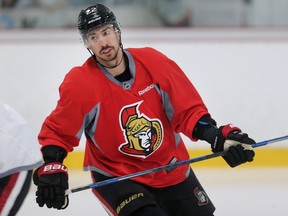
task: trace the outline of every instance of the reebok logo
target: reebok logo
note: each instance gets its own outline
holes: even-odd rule
[[[141,96],[149,91],[155,87],[155,84],[154,83],[150,85],[145,88],[145,89],[138,91],[138,95]]]

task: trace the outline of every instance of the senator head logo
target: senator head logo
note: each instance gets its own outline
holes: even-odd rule
[[[125,136],[125,142],[119,146],[119,150],[123,153],[132,156],[141,157],[145,158],[149,156],[155,152],[159,147],[162,143],[163,135],[163,128],[160,121],[157,119],[151,119],[143,114],[139,113],[139,107],[142,101],[135,104],[132,104],[128,106],[123,107],[120,112],[120,124],[123,131],[123,135]]]

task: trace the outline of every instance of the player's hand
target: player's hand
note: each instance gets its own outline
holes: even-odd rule
[[[44,164],[40,167],[36,169],[33,175],[33,183],[37,186],[36,197],[36,201],[41,208],[45,205],[49,208],[63,209],[67,207],[69,203],[68,195],[65,195],[65,192],[68,187],[68,170],[65,165],[59,162],[53,162]]]
[[[242,133],[240,129],[236,127],[234,127],[230,124],[224,126],[221,126],[219,129],[218,135],[216,136],[214,144],[212,144],[212,151],[215,152],[226,151],[225,155],[223,157],[228,164],[232,167],[235,167],[243,163],[253,161],[255,154],[251,145],[255,143],[255,141],[249,137],[246,133]]]

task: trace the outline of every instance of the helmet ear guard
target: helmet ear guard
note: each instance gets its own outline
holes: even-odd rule
[[[80,38],[79,38],[81,45],[82,43],[84,47],[88,49],[88,45],[87,41],[86,36],[80,34]]]

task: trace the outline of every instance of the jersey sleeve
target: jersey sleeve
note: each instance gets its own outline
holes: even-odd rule
[[[63,81],[59,88],[60,97],[55,108],[51,113],[45,120],[38,136],[39,143],[44,147],[48,145],[54,145],[59,146],[63,148],[68,152],[72,151],[74,147],[78,146],[83,132],[84,124],[85,113],[87,113],[86,107],[83,106],[83,102],[85,93],[83,88],[80,88],[81,82],[81,76],[76,77],[81,72],[79,68],[73,68],[66,76]]]

